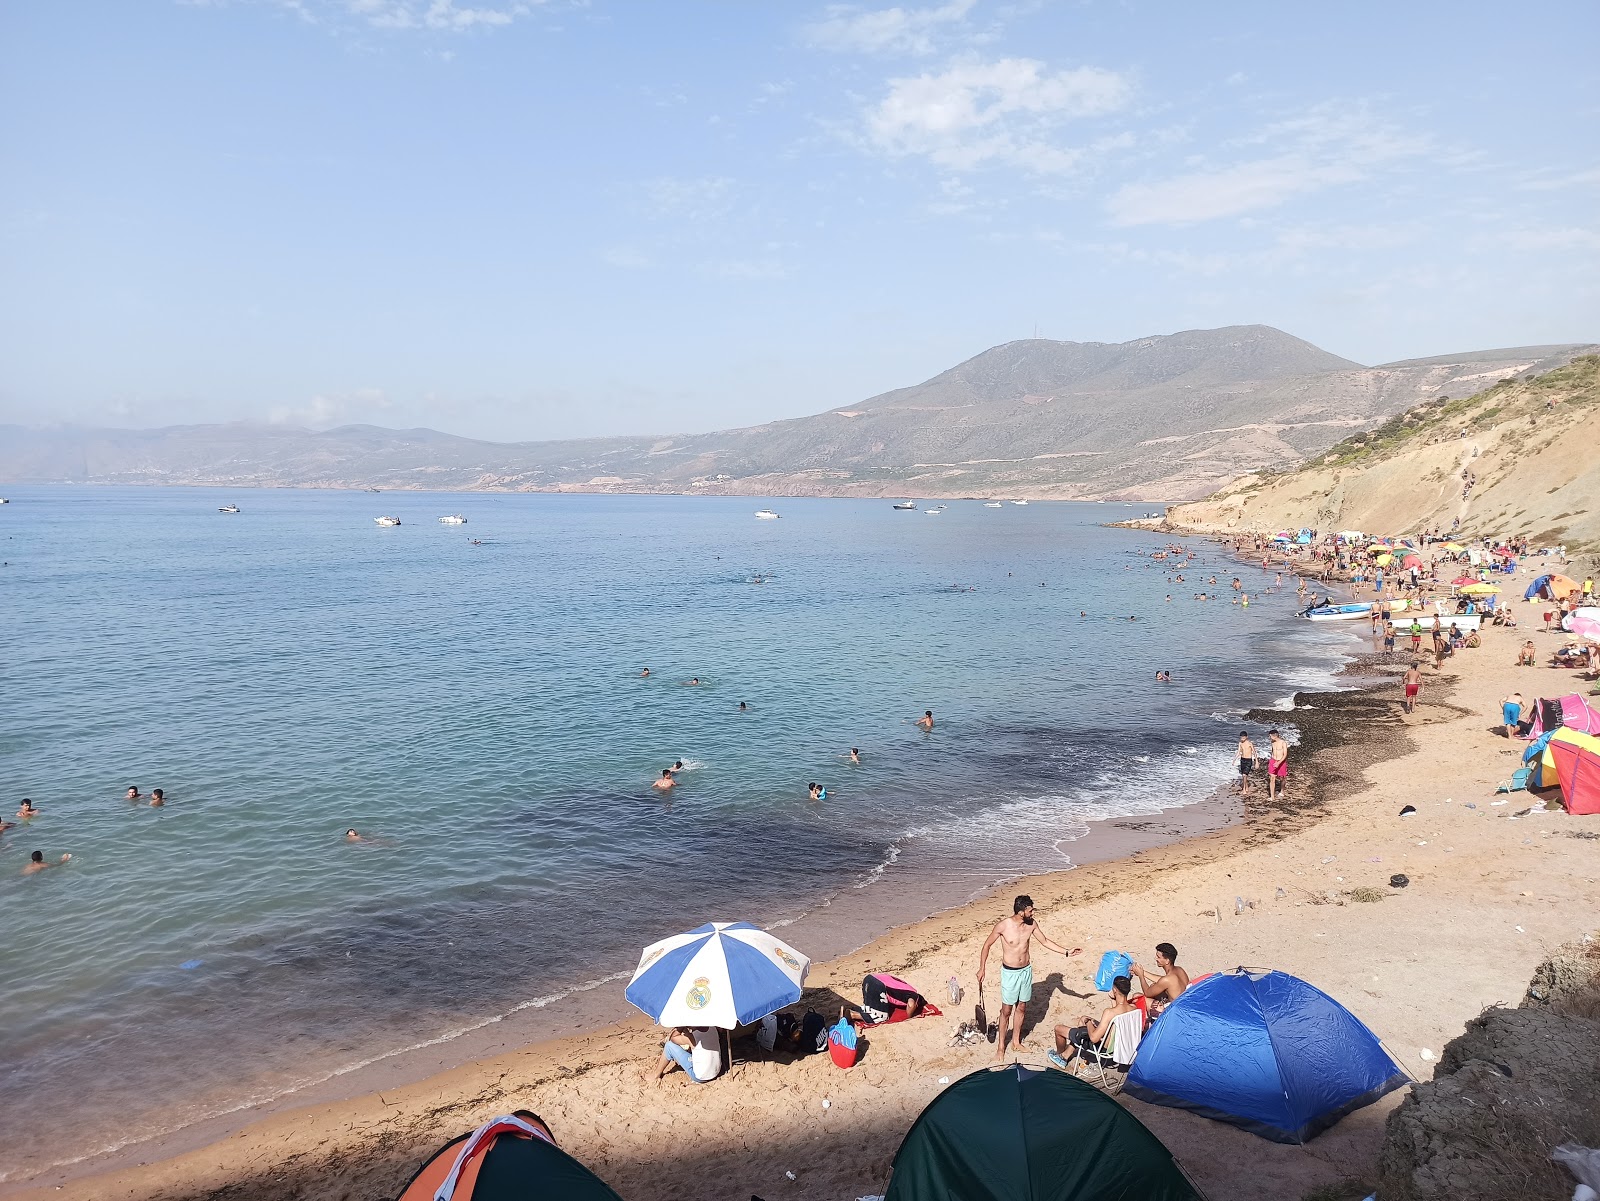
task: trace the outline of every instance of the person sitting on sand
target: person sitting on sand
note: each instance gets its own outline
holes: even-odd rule
[[[1152,1021],[1188,988],[1190,981],[1187,971],[1177,965],[1177,951],[1174,945],[1168,942],[1158,943],[1155,949],[1156,962],[1162,974],[1152,979],[1149,973],[1136,963],[1130,966],[1130,973],[1138,978],[1145,997],[1149,999],[1148,1014]]]
[[[662,769],[660,778],[653,782],[652,787],[663,791],[671,789],[676,786],[671,767]]]
[[[1517,662],[1517,666],[1537,666],[1536,646],[1532,640],[1526,640],[1522,647]]]
[[[150,795],[149,805],[152,807],[161,807],[165,805],[165,799],[164,790],[160,788],[155,788]]]
[[[925,711],[924,715],[914,723],[925,732],[931,732],[934,726],[933,714],[931,709]]]
[[[136,802],[143,799],[141,794],[138,788],[134,786],[129,786],[125,793],[125,799],[131,802]]]
[[[1072,1054],[1082,1054],[1099,1045],[1112,1021],[1117,1017],[1134,1009],[1129,1000],[1131,981],[1128,976],[1116,976],[1112,985],[1112,1002],[1097,1021],[1086,1014],[1080,1017],[1076,1026],[1057,1024],[1054,1029],[1055,1048],[1047,1053],[1051,1063],[1064,1070],[1069,1067],[1068,1047]]]
[[[16,814],[17,818],[30,819],[38,815],[40,811],[29,799],[24,798],[19,809]]]
[[[36,850],[31,853],[30,860],[22,870],[22,874],[27,875],[35,874],[53,867],[65,865],[71,858],[71,854],[63,854],[59,860],[54,862],[48,862],[44,860],[42,851]]]
[[[723,1068],[719,1034],[712,1027],[676,1027],[672,1032],[663,1047],[663,1053],[653,1078],[658,1084],[674,1065],[681,1067],[691,1080],[697,1083],[706,1083],[716,1078]]]

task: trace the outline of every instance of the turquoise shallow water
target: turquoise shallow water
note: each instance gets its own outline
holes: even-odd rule
[[[1227,770],[1237,713],[1322,681],[1348,636],[1289,622],[1290,596],[1263,597],[1248,610],[1188,600],[1198,585],[1166,583],[1149,535],[1100,527],[1120,506],[954,502],[936,518],[873,501],[15,487],[0,514],[6,642],[6,813],[29,795],[43,816],[0,837],[0,903],[9,917],[0,993],[8,1017],[0,1073],[26,1106],[9,1119],[5,1169],[14,1177],[95,1149],[97,1121],[133,1139],[631,968],[642,943],[713,917],[785,922],[845,890],[937,877],[951,902],[1007,875],[1065,865],[1087,819],[1149,812],[1206,795]],[[32,848],[75,856],[67,868],[24,879],[19,870]],[[648,785],[676,757],[691,767],[669,798]],[[164,810],[124,803],[127,785],[168,791]],[[1210,569],[1264,583],[1205,548]],[[932,736],[909,724],[926,707],[937,712]],[[805,800],[810,779],[830,789],[820,806]],[[392,511],[404,525],[382,530],[371,518]],[[347,845],[350,825],[379,841]],[[765,502],[783,519],[754,519]]]

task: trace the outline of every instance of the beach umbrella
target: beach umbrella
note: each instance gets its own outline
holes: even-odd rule
[[[1600,619],[1586,616],[1572,616],[1568,622],[1568,627],[1573,634],[1590,641],[1600,641]]]
[[[1450,542],[1445,544],[1444,549],[1447,551],[1454,553],[1460,553],[1464,548],[1459,543]]]
[[[1502,590],[1494,585],[1480,582],[1467,585],[1460,589],[1462,594],[1467,595],[1497,594]]]
[[[1408,553],[1402,559],[1402,566],[1406,568],[1416,567],[1420,568],[1422,565],[1422,561],[1419,555],[1412,553]]]
[[[1394,556],[1390,553],[1382,553],[1374,560],[1378,566],[1388,566],[1394,562]]]
[[[809,958],[769,933],[747,922],[709,923],[691,931],[664,939],[646,948],[625,993],[627,1000],[664,1026],[712,1026],[730,1029],[755,1021],[800,999],[803,982],[811,964]]]

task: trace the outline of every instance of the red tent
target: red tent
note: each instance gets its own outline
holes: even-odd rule
[[[1600,814],[1600,738],[1571,729],[1564,728],[1555,732],[1546,747],[1554,761],[1564,806],[1570,814]]]
[[[1462,576],[1456,578],[1451,581],[1453,585],[1462,586],[1480,583],[1479,579],[1469,576]]]

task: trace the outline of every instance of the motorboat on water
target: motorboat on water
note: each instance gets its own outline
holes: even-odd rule
[[[229,504],[218,509],[219,513],[233,514],[237,514],[241,511],[237,505]]]
[[[913,500],[909,501],[904,501],[896,503],[891,507],[896,510],[906,510],[908,511],[917,509],[917,503]]]
[[[1019,500],[1014,500],[1010,503],[1017,506],[1026,506],[1029,502],[1025,499],[1021,499]]]
[[[397,517],[387,515],[378,517],[374,519],[379,526],[388,527],[396,527],[402,524],[401,520]]]
[[[467,519],[463,515],[457,514],[440,516],[439,522],[445,524],[451,524],[458,525],[467,523]]]
[[[1003,503],[998,501],[992,501],[988,502],[985,502],[983,507],[992,508],[999,508],[1003,507]]]
[[[943,508],[935,508],[924,511],[926,515],[933,516],[938,516],[943,512]]]
[[[773,510],[767,509],[756,511],[755,517],[764,520],[768,520],[779,519],[781,515]]]

